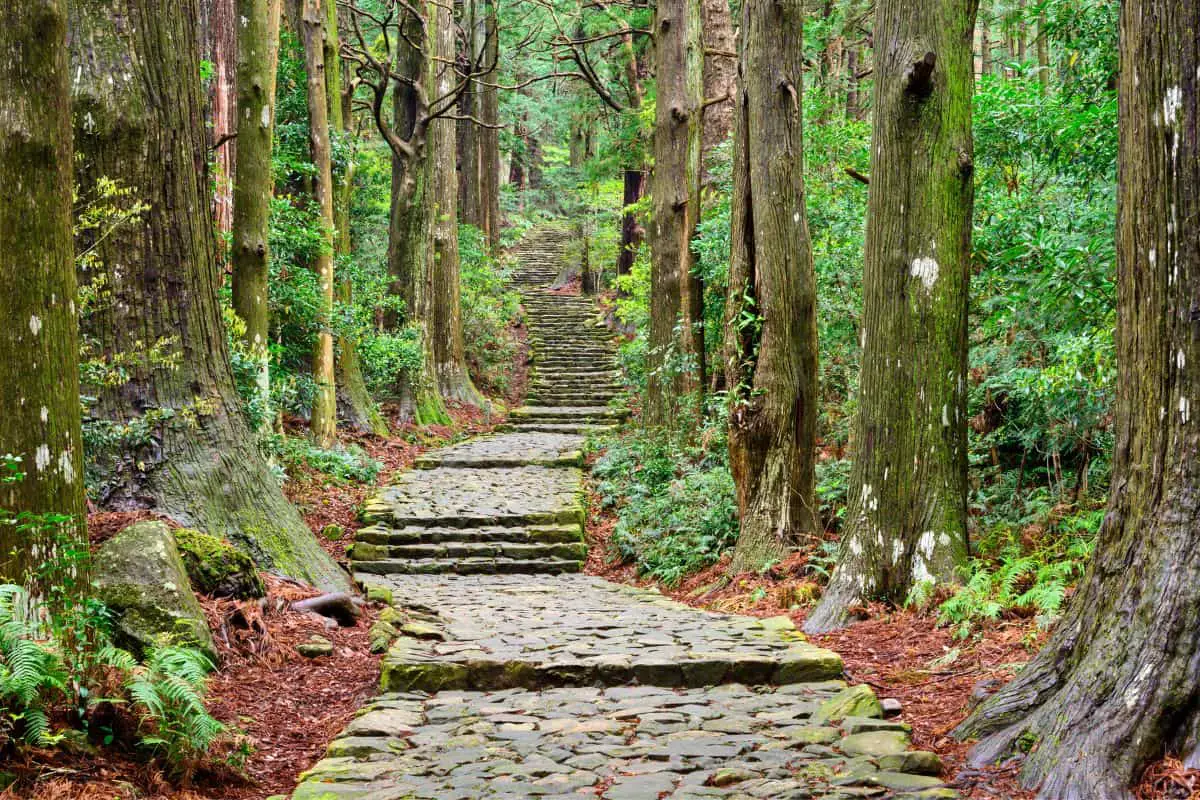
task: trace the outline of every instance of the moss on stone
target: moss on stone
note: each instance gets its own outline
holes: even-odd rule
[[[264,596],[265,588],[253,560],[226,540],[194,529],[179,529],[174,532],[174,537],[193,587],[196,592],[216,597],[255,598]]]

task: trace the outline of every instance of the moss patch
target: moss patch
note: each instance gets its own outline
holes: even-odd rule
[[[235,597],[241,599],[261,597],[265,594],[265,588],[252,559],[225,540],[194,529],[181,529],[173,532],[189,578],[195,591],[215,597]]]

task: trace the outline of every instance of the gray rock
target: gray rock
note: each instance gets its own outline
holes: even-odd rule
[[[200,648],[212,661],[217,659],[216,648],[202,610],[194,594],[174,537],[165,524],[155,521],[132,524],[101,546],[93,561],[93,570],[99,598],[114,614],[114,629],[118,642],[139,652],[163,644],[184,644]]]

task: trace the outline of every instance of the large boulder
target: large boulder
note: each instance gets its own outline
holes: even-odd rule
[[[174,531],[174,537],[193,588],[197,592],[215,597],[230,597],[239,599],[258,598],[264,596],[265,588],[252,559],[225,540],[196,530],[184,528]]]
[[[140,653],[151,647],[163,644],[182,644],[197,647],[215,662],[217,657],[215,645],[203,612],[193,592],[184,563],[171,532],[162,522],[148,521],[131,525],[101,546],[94,559],[93,568],[99,598],[114,614],[114,636],[119,644]]]

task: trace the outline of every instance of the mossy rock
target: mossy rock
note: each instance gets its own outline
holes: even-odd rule
[[[265,593],[265,586],[252,559],[225,540],[200,531],[189,529],[181,529],[174,532],[175,539],[193,587],[197,592],[215,597],[230,597],[242,599],[263,597]]]
[[[823,703],[810,720],[811,724],[820,725],[840,721],[848,717],[883,718],[883,710],[876,696],[868,685],[855,685],[841,691]]]
[[[119,644],[140,654],[151,648],[165,644],[181,644],[197,647],[215,662],[217,653],[205,616],[193,592],[184,563],[171,531],[160,521],[137,523],[126,528],[100,547],[92,564],[99,598],[114,614],[114,633]]]

